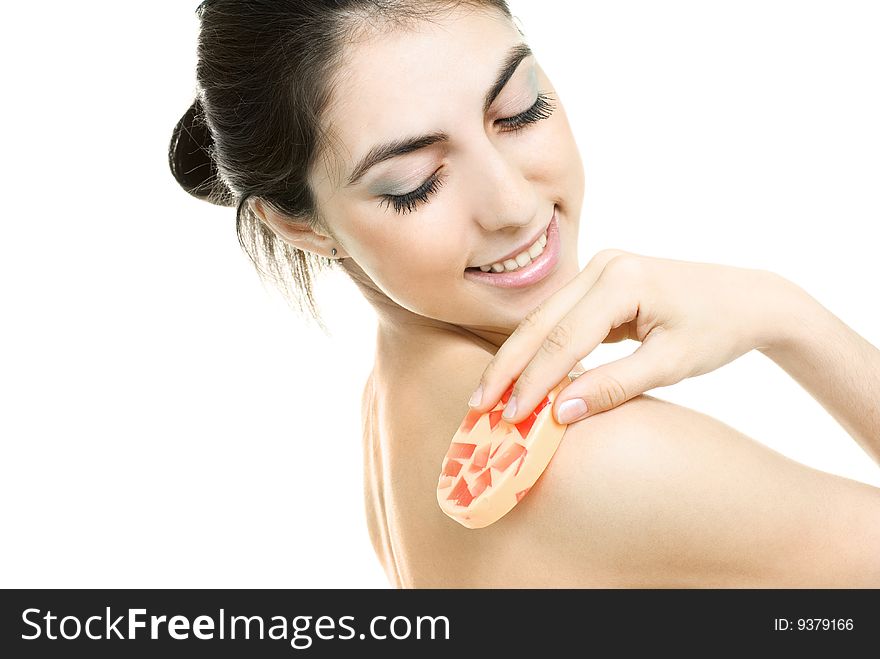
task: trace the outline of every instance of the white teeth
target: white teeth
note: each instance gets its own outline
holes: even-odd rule
[[[480,266],[480,270],[484,272],[491,271],[497,273],[505,271],[514,271],[526,266],[534,259],[541,255],[547,243],[546,233],[541,235],[537,241],[525,251],[512,258],[506,260],[502,263],[494,263],[490,265]]]

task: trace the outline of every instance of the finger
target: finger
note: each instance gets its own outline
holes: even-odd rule
[[[536,353],[517,379],[502,418],[511,423],[517,423],[531,412],[548,393],[554,387],[569,373],[576,362],[591,353],[607,336],[612,329],[635,318],[639,311],[639,290],[624,280],[601,277],[596,283],[570,311],[549,331]]]
[[[479,385],[468,403],[475,410],[482,412],[492,409],[529,362],[549,332],[595,283],[608,263],[617,256],[628,253],[615,249],[608,249],[599,251],[578,275],[532,310],[524,319],[498,350],[484,371]],[[549,392],[556,382],[545,393]]]
[[[568,424],[616,407],[636,396],[657,387],[673,384],[679,380],[672,367],[679,356],[674,354],[672,345],[659,338],[644,341],[632,354],[587,371],[561,391],[554,402],[553,413],[559,423]]]

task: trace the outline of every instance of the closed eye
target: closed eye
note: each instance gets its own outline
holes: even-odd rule
[[[431,195],[442,185],[442,179],[436,172],[424,182],[416,189],[402,195],[383,195],[380,204],[384,203],[387,207],[393,205],[395,212],[404,214],[412,211],[416,209],[420,203],[426,203]]]
[[[435,172],[430,177],[413,191],[400,195],[381,195],[380,205],[384,203],[387,208],[392,206],[397,214],[404,214],[415,211],[420,204],[426,203],[442,184],[444,180]],[[517,132],[528,126],[551,116],[556,106],[551,95],[543,93],[539,93],[535,102],[528,110],[512,117],[499,119],[495,123],[503,128],[503,132]]]
[[[527,110],[513,117],[498,119],[495,123],[507,128],[511,128],[516,131],[528,125],[551,116],[556,107],[552,100],[552,96],[544,93],[538,93],[536,102]]]

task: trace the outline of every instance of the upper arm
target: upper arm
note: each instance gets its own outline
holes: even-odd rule
[[[546,473],[541,508],[569,530],[568,542],[581,543],[581,559],[607,575],[612,583],[641,587],[863,587],[880,585],[880,488],[807,467],[771,449],[707,415],[648,396],[640,396],[617,408],[569,426],[559,449]]]

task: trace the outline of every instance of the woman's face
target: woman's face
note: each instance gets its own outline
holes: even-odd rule
[[[332,152],[319,159],[310,176],[320,213],[347,255],[393,303],[417,315],[467,328],[487,338],[498,333],[508,335],[529,311],[580,272],[577,257],[578,223],[584,188],[583,167],[565,112],[547,76],[527,49],[517,28],[500,12],[460,8],[408,31],[402,29],[366,36],[347,49],[325,121],[335,139]],[[478,266],[495,264],[512,253],[527,251],[551,223],[555,211],[558,237],[552,236],[524,282],[502,287],[511,277],[484,275]],[[413,138],[420,140],[366,168],[362,162],[388,145],[408,144]]]

